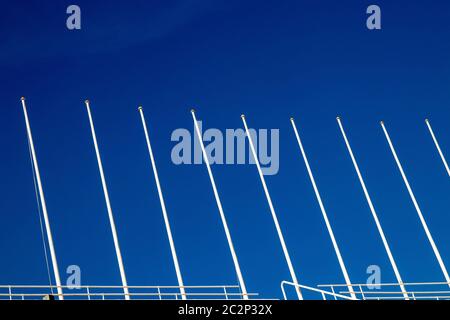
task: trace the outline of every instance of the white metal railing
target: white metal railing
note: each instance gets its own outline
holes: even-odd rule
[[[63,286],[60,287],[64,299],[93,300],[121,300],[125,299],[124,290],[124,286],[98,286],[93,285],[89,286],[75,286],[77,287]],[[38,300],[50,295],[55,297],[56,300],[61,294],[57,292],[58,286],[40,285],[0,285],[0,300]],[[190,300],[202,299],[213,300],[236,300],[243,299],[244,295],[241,291],[238,285],[212,285],[208,286],[183,286],[186,292],[186,298]],[[127,286],[129,293],[129,298],[139,300],[163,300],[167,299],[174,300],[182,300],[181,286]],[[248,298],[256,298],[258,293],[248,293]]]
[[[409,300],[450,300],[450,291],[449,287],[450,283],[444,282],[417,282],[415,283],[403,283],[405,291],[400,290],[400,285],[397,283],[362,284],[352,284],[354,292],[358,299],[363,300],[406,300],[405,293]],[[346,284],[326,284],[317,286],[322,289],[327,289],[340,294],[345,295],[350,293]]]
[[[327,300],[331,299],[336,300],[450,300],[450,294],[449,283],[445,282],[429,282],[403,283],[406,291],[402,291],[398,283],[362,284],[351,284],[351,287],[347,284],[328,284],[318,285],[316,288],[287,281],[281,281],[281,289],[283,294],[283,298],[287,301],[286,286],[291,286],[295,288],[300,288],[303,292],[304,299],[310,299],[321,300]],[[353,293],[357,299],[353,299],[350,295]]]
[[[332,297],[336,300],[340,299],[343,300],[355,300],[355,299],[349,296],[338,293],[336,293],[333,291],[328,291],[303,285],[287,281],[282,281],[281,284],[281,288],[283,295],[284,300],[287,300],[287,294],[286,296],[285,286],[287,285],[307,291],[315,293],[320,293],[322,297],[323,300],[327,300],[327,296],[331,296]]]

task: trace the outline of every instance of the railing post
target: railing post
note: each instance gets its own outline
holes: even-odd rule
[[[322,300],[327,300],[326,297],[325,293],[323,292],[321,292],[322,296]]]
[[[334,286],[331,286],[331,290],[333,294],[334,300],[337,300],[337,298],[335,294]]]
[[[228,297],[226,288],[224,285],[223,290],[224,288],[225,299],[228,300]]]
[[[11,286],[8,286],[9,296],[9,300],[12,300],[12,290]]]
[[[285,284],[285,283],[283,280],[281,283],[281,288],[284,300],[287,300],[287,298],[284,286]]]
[[[359,285],[360,292],[363,300],[366,300],[366,297],[365,296],[361,285]]]
[[[159,300],[162,300],[161,291],[160,292],[160,288],[158,285],[157,289],[159,298]]]
[[[89,287],[86,287],[87,295],[88,300],[92,300],[91,299]]]

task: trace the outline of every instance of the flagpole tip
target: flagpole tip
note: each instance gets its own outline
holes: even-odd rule
[[[86,105],[87,105],[91,102],[87,99],[84,101]]]
[[[294,117],[290,117],[290,121],[294,121]]]
[[[22,96],[20,99],[21,101],[25,101],[25,97]]]
[[[384,121],[382,119],[380,122],[381,125],[384,125]]]
[[[191,113],[195,113],[195,109],[193,107],[190,111]]]
[[[337,115],[336,120],[340,121],[342,119],[340,118],[342,117],[338,116]]]
[[[143,107],[142,106],[138,106],[138,110],[143,110]]]
[[[245,117],[245,115],[243,114],[241,114],[241,118],[244,119]]]
[[[429,119],[427,117],[425,120],[426,123],[429,123]]]

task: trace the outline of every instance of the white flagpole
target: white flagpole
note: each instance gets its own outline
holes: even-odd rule
[[[346,283],[352,298],[357,299],[355,294],[344,262],[338,245],[336,240],[324,206],[322,200],[320,193],[317,186],[305,151],[300,137],[293,117],[290,119],[302,156],[304,161],[307,169],[308,174],[310,179],[318,202],[326,225],[329,234],[341,269]]]
[[[297,295],[299,300],[303,300],[300,288],[298,286],[298,281],[290,257],[278,220],[267,186],[265,180],[264,175],[262,172],[258,157],[245,119],[245,115],[241,115],[241,116],[249,142],[250,147],[260,178],[267,200],[278,235],[283,251],[293,283],[296,285],[295,287]]]
[[[104,195],[108,214],[115,248],[116,253],[122,282],[123,289],[125,296],[125,300],[130,300],[129,291],[126,277],[123,264],[122,257],[117,234],[116,228],[112,211],[106,182],[104,175],[102,163],[98,146],[94,125],[91,113],[89,100],[85,100],[85,103],[88,114],[91,130],[94,145],[98,164]]]
[[[426,124],[428,128],[434,142],[439,154],[446,169],[449,176],[450,176],[450,170],[449,166],[441,149],[430,123],[428,119],[425,119]]]
[[[230,250],[235,268],[239,283],[242,291],[243,299],[247,300],[249,299],[247,291],[238,260],[231,237],[231,236],[226,219],[222,206],[210,165],[208,156],[205,149],[202,137],[195,114],[195,110],[192,109],[191,112],[193,119],[198,139],[199,140],[203,156],[207,169],[212,186],[214,194],[226,236]]]
[[[392,153],[405,184],[420,220],[433,250],[448,285],[450,286],[450,278],[445,265],[442,259],[439,251],[435,243],[427,224],[420,208],[410,185],[396,152],[387,130],[383,121],[380,122],[380,123]]]
[[[163,196],[158,174],[156,165],[151,145],[147,127],[142,106],[138,108],[141,118],[143,127],[148,149],[149,154],[156,184],[163,215],[164,221],[169,242],[174,265],[181,294],[182,300],[186,300],[186,295],[182,277],[173,238],[169,220]]]
[[[34,148],[34,144],[26,107],[25,99],[23,96],[21,99],[26,126],[28,138],[32,155],[32,158],[36,177],[40,200],[46,229],[46,233],[48,241],[52,263],[53,270],[56,283],[57,287],[58,296],[59,300],[64,300],[63,294],[59,272],[53,240],[52,234],[50,226],[46,204],[45,200],[44,193],[41,181],[40,173],[37,161],[36,153]]]
[[[355,158],[351,147],[348,140],[340,118],[341,117],[337,117],[337,120],[346,145],[354,166],[367,201],[374,220],[388,256],[391,264],[399,285],[402,291],[403,295],[406,300],[409,300],[409,298],[395,261],[388,243],[381,225],[369,194]]]

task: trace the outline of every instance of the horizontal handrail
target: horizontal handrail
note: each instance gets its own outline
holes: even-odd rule
[[[450,287],[450,282],[413,282],[409,283],[403,283],[403,285],[408,286],[430,285],[449,285]],[[399,283],[370,283],[372,284],[365,283],[363,284],[355,283],[350,284],[353,286],[368,286],[366,287],[373,286],[399,286]],[[344,284],[321,284],[317,286],[320,287],[332,287],[330,286],[339,287],[347,287],[350,285]]]
[[[403,294],[403,292],[399,291],[363,291],[363,293],[368,295],[373,294],[371,295],[380,294]],[[450,296],[450,291],[408,291],[405,293],[424,294],[433,294],[431,293],[440,294],[449,294]],[[340,291],[340,293],[344,294],[347,293],[351,293],[348,291]],[[360,293],[360,291],[356,291],[355,293]]]
[[[103,285],[84,285],[74,286],[65,285],[61,286],[51,285],[0,285],[0,290],[4,290],[8,292],[0,292],[0,297],[7,297],[11,300],[16,297],[21,297],[22,299],[29,298],[44,297],[50,295],[56,297],[84,297],[88,299],[98,297],[104,299],[108,297],[111,298],[124,297],[125,293],[121,292],[126,288],[133,290],[125,295],[142,299],[159,297],[159,299],[168,298],[180,299],[184,297],[190,297],[193,299],[201,297],[207,298],[232,299],[241,299],[245,296],[240,290],[240,286],[236,285],[210,285],[202,286],[198,285],[194,286],[130,286]],[[258,293],[247,293],[246,296],[257,298]],[[65,289],[64,292],[52,293],[55,288]],[[181,288],[187,289],[191,291],[184,294],[180,292]],[[76,292],[80,290],[85,292]]]
[[[60,288],[65,288],[69,289],[74,288],[91,288],[120,289],[126,288],[133,289],[169,289],[192,288],[190,289],[201,288],[199,289],[208,288],[214,289],[221,288],[234,288],[236,289],[241,288],[237,285],[219,285],[197,286],[118,286],[104,285],[106,286],[98,285],[81,285],[77,286],[73,285],[74,286],[63,285],[59,286],[53,285],[0,285],[0,288],[32,288],[55,288],[53,289]]]

